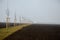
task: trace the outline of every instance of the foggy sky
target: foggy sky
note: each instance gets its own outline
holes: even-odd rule
[[[8,0],[8,5],[10,16],[11,20],[10,18],[10,22],[13,22],[14,20],[14,15],[16,10],[17,19],[17,22],[19,22],[19,17],[22,16],[29,20],[33,21],[35,23],[42,23],[55,24],[60,24],[60,0]],[[6,20],[6,14],[7,4],[7,0],[0,0],[0,21],[5,22]]]

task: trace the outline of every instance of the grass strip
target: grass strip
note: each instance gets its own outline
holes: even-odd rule
[[[25,25],[21,25],[14,27],[8,27],[7,29],[5,28],[0,28],[0,40],[2,40],[15,32],[22,29],[22,28],[27,26],[31,24],[23,24]]]

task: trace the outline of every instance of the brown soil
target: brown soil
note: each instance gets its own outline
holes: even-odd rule
[[[54,25],[42,24],[33,24],[31,25],[26,27],[21,30],[20,30],[16,32],[4,39],[5,40],[60,40],[60,25]]]

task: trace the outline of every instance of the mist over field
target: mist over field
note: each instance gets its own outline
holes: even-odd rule
[[[60,40],[60,0],[0,0],[0,40]]]
[[[16,11],[17,18],[17,22],[19,22],[19,17],[23,16],[25,18],[28,20],[28,19],[32,21],[34,23],[38,23],[42,24],[40,23],[45,24],[60,24],[60,0],[8,0],[8,5],[10,16],[10,22],[14,22],[14,15]],[[6,14],[7,4],[7,0],[0,0],[0,22],[6,22]],[[23,22],[24,22],[24,21],[23,20]],[[26,21],[25,20],[25,22],[26,22]]]

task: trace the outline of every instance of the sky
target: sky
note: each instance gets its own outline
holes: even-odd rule
[[[8,0],[8,7],[10,16],[9,16],[10,18],[10,22],[14,22],[14,18],[15,12],[17,17],[17,22],[20,22],[21,17],[24,17],[25,20],[23,20],[23,22],[26,21],[27,20],[28,21],[32,21],[34,23],[41,23],[54,24],[60,24],[60,0]],[[7,4],[7,0],[0,0],[0,21],[2,22],[6,22],[6,16]]]

